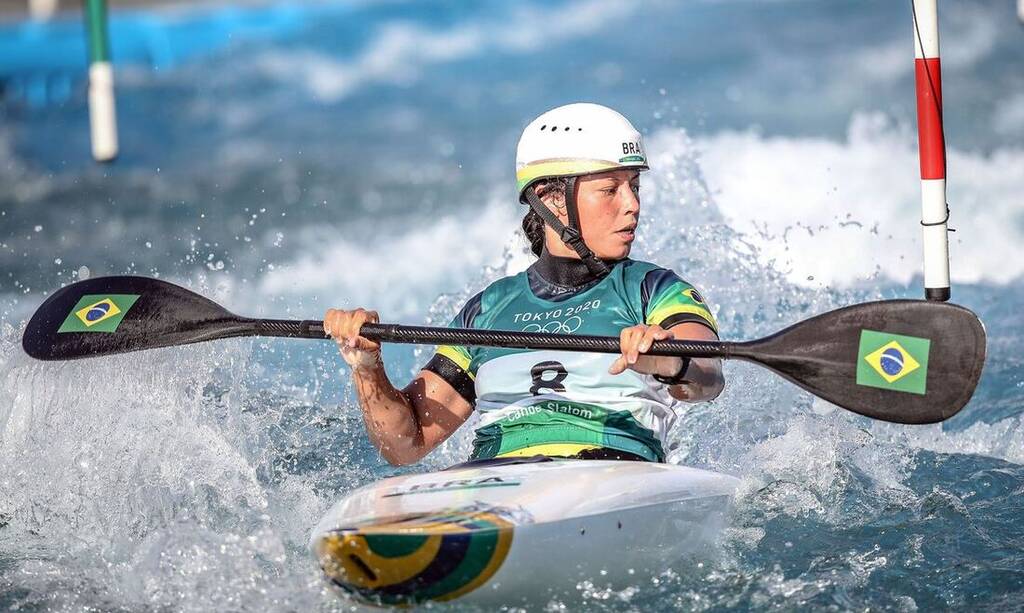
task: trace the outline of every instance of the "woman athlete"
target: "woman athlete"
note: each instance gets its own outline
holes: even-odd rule
[[[328,309],[323,322],[350,367],[370,438],[385,459],[396,466],[416,462],[449,437],[475,410],[481,414],[471,459],[535,456],[665,461],[664,437],[677,417],[679,401],[696,402],[715,399],[724,387],[720,359],[647,356],[653,341],[667,339],[717,340],[717,324],[699,292],[669,269],[628,258],[640,214],[639,177],[648,167],[641,136],[625,117],[602,105],[580,103],[554,108],[527,125],[517,147],[517,179],[520,201],[530,207],[521,225],[538,259],[525,272],[498,280],[469,300],[451,323],[452,327],[620,336],[620,355],[453,346],[442,346],[405,389],[394,388],[382,364],[379,344],[357,334],[363,323],[379,321],[376,311]]]

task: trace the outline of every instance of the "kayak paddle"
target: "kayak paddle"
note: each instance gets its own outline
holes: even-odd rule
[[[986,335],[980,319],[968,309],[947,303],[913,300],[890,300],[848,306],[810,318],[768,337],[748,342],[657,340],[647,354],[747,360],[762,365],[813,394],[846,409],[868,417],[896,423],[919,424],[940,422],[957,413],[970,399],[979,381],[986,353]],[[23,347],[30,356],[43,360],[70,360],[233,337],[252,336],[327,339],[321,321],[241,318],[199,294],[162,280],[133,276],[115,276],[83,280],[58,290],[39,307],[24,332]],[[361,335],[383,342],[619,353],[619,338],[534,332],[480,330],[365,323]]]

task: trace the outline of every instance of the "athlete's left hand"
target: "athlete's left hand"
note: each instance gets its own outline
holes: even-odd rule
[[[657,325],[650,326],[641,324],[623,329],[620,333],[620,342],[621,356],[614,361],[608,370],[609,374],[620,374],[627,369],[631,369],[642,374],[671,376],[677,373],[681,366],[681,358],[669,356],[648,356],[643,354],[650,350],[652,343],[656,340],[663,340],[675,338],[672,332]]]

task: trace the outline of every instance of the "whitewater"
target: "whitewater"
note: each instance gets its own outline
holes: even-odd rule
[[[39,107],[7,96],[0,116],[0,610],[350,610],[357,605],[328,592],[306,547],[311,527],[341,494],[383,477],[446,467],[469,455],[472,423],[415,467],[390,468],[369,444],[344,366],[331,343],[261,339],[234,340],[66,363],[33,362],[19,348],[24,323],[49,292],[83,277],[141,273],[180,283],[246,315],[319,319],[327,307],[374,307],[387,322],[445,324],[469,295],[531,263],[519,226],[513,174],[514,141],[528,119],[557,104],[586,99],[619,108],[644,132],[653,170],[643,176],[641,220],[632,256],[673,268],[703,291],[728,341],[761,337],[814,314],[859,301],[921,296],[919,198],[909,6],[891,1],[734,0],[636,3],[578,0],[547,3],[358,2],[301,4],[289,8],[288,29],[156,63],[127,63],[117,69],[123,154],[117,165],[97,167],[88,160],[87,117],[82,94]],[[978,392],[962,413],[940,425],[910,427],[875,422],[835,408],[755,366],[728,362],[723,396],[687,410],[669,435],[669,461],[736,475],[743,482],[720,550],[698,567],[674,566],[621,592],[581,583],[580,596],[591,610],[860,609],[1024,609],[1024,367],[1021,311],[1024,306],[1024,37],[1010,0],[941,5],[953,300],[978,312],[989,332],[989,356]],[[228,10],[275,11],[276,7],[163,9],[146,16],[172,33],[205,27]],[[385,346],[384,359],[393,381],[402,385],[428,360],[432,347]]]

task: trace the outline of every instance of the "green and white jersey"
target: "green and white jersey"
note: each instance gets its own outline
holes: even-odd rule
[[[473,458],[536,455],[568,456],[590,449],[603,448],[630,453],[654,461],[664,461],[663,437],[677,417],[667,385],[630,370],[615,376],[606,372],[617,356],[608,354],[452,346],[441,346],[426,368],[442,376],[482,413],[474,444]],[[616,262],[610,273],[579,288],[565,288],[546,281],[533,266],[520,274],[498,280],[468,302],[451,323],[451,327],[617,336],[623,328],[643,323],[667,327],[685,322],[698,322],[717,332],[717,323],[697,290],[671,271],[649,263],[627,259]]]

